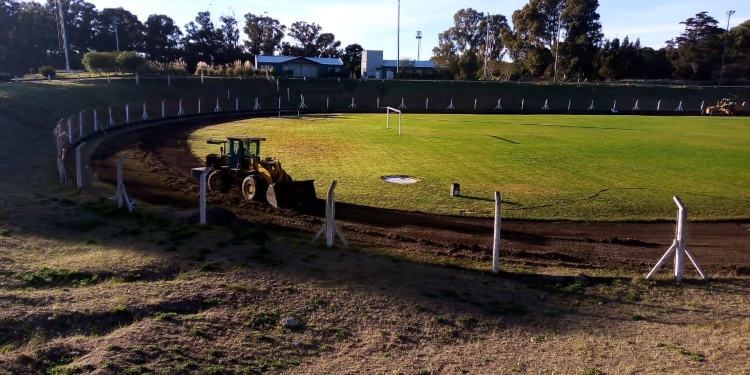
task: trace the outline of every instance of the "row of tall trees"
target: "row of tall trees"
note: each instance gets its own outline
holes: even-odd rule
[[[250,13],[244,15],[244,27],[233,16],[221,16],[215,24],[210,12],[199,12],[195,18],[181,29],[169,16],[161,14],[150,15],[143,23],[132,13],[122,8],[110,8],[99,10],[92,4],[82,0],[60,0],[73,67],[80,68],[83,55],[91,51],[135,51],[144,55],[150,60],[160,62],[183,60],[192,71],[199,61],[215,64],[229,64],[239,59],[250,60],[256,55],[281,53],[296,56],[321,57],[342,57],[351,72],[358,72],[362,48],[357,43],[340,49],[341,44],[332,33],[324,32],[319,24],[297,21],[288,28],[275,19]],[[20,74],[44,65],[64,66],[56,0],[48,0],[43,4],[31,1],[0,0],[0,72]],[[244,44],[240,41],[243,31],[246,38]],[[291,41],[283,41],[286,35]]]
[[[673,78],[697,80],[750,78],[750,20],[728,31],[718,27],[718,21],[703,11],[681,23],[686,28],[681,35],[667,42],[665,47],[657,50],[641,46],[639,39],[633,42],[628,38],[607,40],[603,37],[597,0],[531,0],[512,15],[510,24],[504,15],[482,13],[470,8],[458,10],[454,16],[454,25],[439,35],[439,45],[433,49],[433,60],[449,76],[468,79],[483,78],[531,77],[558,80],[615,79],[650,79]]]

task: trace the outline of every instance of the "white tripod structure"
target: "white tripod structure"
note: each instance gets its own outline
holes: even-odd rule
[[[454,104],[453,102],[453,98],[451,98],[449,106],[448,105],[447,110],[455,110]]]
[[[678,208],[678,217],[677,222],[676,237],[667,251],[649,273],[646,277],[647,280],[651,280],[655,274],[661,269],[669,256],[675,253],[674,272],[677,282],[681,282],[683,278],[685,267],[684,256],[686,255],[698,272],[702,279],[708,279],[705,273],[701,268],[692,252],[687,246],[687,235],[686,231],[688,212],[679,197],[675,196],[673,198]]]
[[[503,109],[502,104],[502,100],[503,99],[499,98],[497,104],[497,105],[494,109],[498,111],[502,111]]]
[[[351,109],[355,109],[357,108],[356,106],[354,97],[352,97],[352,99],[351,104],[347,107]]]
[[[349,246],[348,242],[336,224],[335,217],[335,199],[334,190],[337,184],[336,180],[333,180],[329,189],[326,201],[326,213],[325,222],[319,231],[314,235],[313,242],[315,242],[321,235],[325,234],[326,244],[327,248],[332,248],[334,244],[334,237],[337,235],[346,248]]]
[[[544,106],[540,109],[543,111],[547,111],[549,110],[548,99],[545,99]]]

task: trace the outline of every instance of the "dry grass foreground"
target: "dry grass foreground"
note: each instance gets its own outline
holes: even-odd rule
[[[198,228],[178,220],[169,209],[138,203],[138,215],[129,215],[111,210],[111,202],[92,194],[78,194],[55,184],[54,157],[49,124],[55,121],[64,100],[33,102],[44,110],[13,107],[28,116],[11,116],[0,110],[0,126],[11,130],[0,137],[0,147],[5,151],[0,182],[0,374],[145,373],[435,374],[544,373],[548,374],[699,373],[741,374],[750,372],[750,280],[742,277],[676,285],[667,280],[647,284],[639,276],[612,270],[611,278],[565,279],[538,276],[539,269],[511,270],[500,277],[469,269],[416,263],[397,249],[376,249],[357,243],[350,249],[327,250],[310,244],[308,236],[265,228],[241,227]],[[302,324],[294,329],[283,328],[279,322],[285,317],[296,317]],[[559,269],[556,273],[574,275],[587,270]],[[451,263],[438,258],[424,261]]]
[[[43,195],[23,207],[24,217],[5,211],[2,225],[0,275],[0,367],[7,373],[128,373],[225,373],[382,374],[519,373],[571,374],[676,373],[747,373],[750,348],[749,280],[741,279],[691,282],[678,286],[668,281],[646,282],[635,275],[613,278],[561,279],[517,273],[497,277],[482,272],[414,263],[395,250],[385,252],[363,246],[330,250],[310,245],[309,237],[258,228],[195,227],[150,214],[128,215],[112,210],[109,203],[54,190],[55,195]],[[302,322],[298,328],[283,328],[279,321],[290,316]]]

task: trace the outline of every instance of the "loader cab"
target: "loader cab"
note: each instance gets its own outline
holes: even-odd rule
[[[265,138],[241,137],[228,137],[226,147],[227,161],[229,169],[235,169],[246,170],[250,169],[251,159],[260,159],[260,143],[266,140]]]

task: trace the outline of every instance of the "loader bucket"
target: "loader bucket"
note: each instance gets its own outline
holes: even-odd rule
[[[317,199],[313,180],[306,181],[300,181],[277,183],[271,184],[267,190],[266,197],[269,204],[277,208],[282,208],[297,209],[299,210],[315,206]]]

